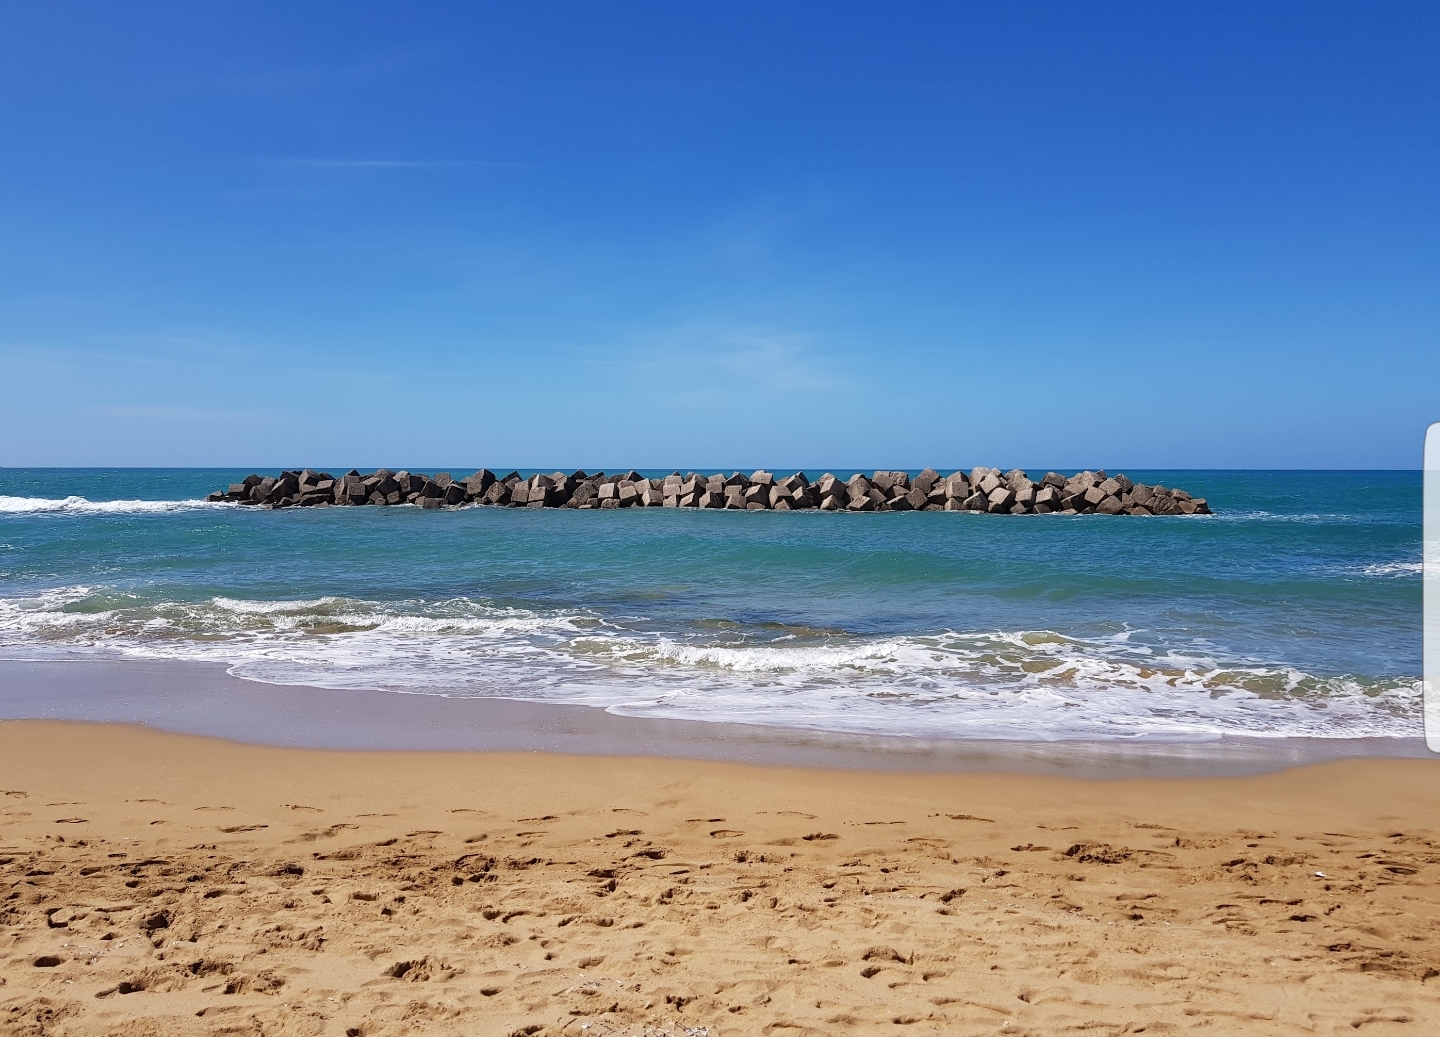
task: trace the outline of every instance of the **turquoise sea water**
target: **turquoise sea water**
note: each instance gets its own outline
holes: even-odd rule
[[[408,507],[265,510],[202,503],[202,496],[247,474],[228,470],[0,470],[0,659],[128,657],[222,660],[240,677],[282,683],[596,704],[621,713],[931,737],[1209,740],[1225,734],[1284,737],[1420,736],[1421,481],[1420,472],[1134,472],[1132,479],[1181,487],[1208,499],[1218,514],[1209,517],[991,516],[969,513],[822,514],[644,509],[585,511],[470,508],[437,512]]]

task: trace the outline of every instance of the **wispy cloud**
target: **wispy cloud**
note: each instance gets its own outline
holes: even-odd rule
[[[688,327],[647,335],[643,346],[581,361],[592,365],[629,368],[667,380],[682,380],[688,377],[734,379],[746,385],[771,390],[844,389],[854,384],[847,359],[842,353],[823,347],[818,336],[807,332],[783,332],[762,328],[711,329]]]
[[[734,333],[710,358],[710,362],[735,376],[777,389],[841,388],[850,381],[841,371],[842,364],[837,356],[820,351],[813,335],[800,333],[781,334],[752,330]]]

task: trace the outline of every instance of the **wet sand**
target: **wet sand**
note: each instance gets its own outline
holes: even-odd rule
[[[779,767],[700,759],[528,752],[340,751],[250,745],[113,724],[10,720],[0,729],[0,1034],[643,1034],[1192,1032],[1271,1034],[1440,1032],[1440,769],[1432,759],[1346,759],[1253,776],[1086,778],[1037,774]]]
[[[1418,731],[1414,739],[1225,739],[1185,742],[998,741],[847,734],[756,725],[616,715],[592,706],[274,685],[233,678],[220,663],[107,659],[94,661],[0,662],[0,720],[43,719],[138,724],[178,733],[207,735],[255,744],[334,749],[522,751],[614,756],[660,756],[787,766],[916,771],[1001,771],[1097,777],[1241,775],[1354,757],[1431,757]]]

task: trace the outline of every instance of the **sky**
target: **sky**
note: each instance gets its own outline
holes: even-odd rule
[[[1419,468],[1424,425],[1440,418],[1440,15],[1435,3],[552,3],[0,3],[0,466],[695,468],[808,467]]]

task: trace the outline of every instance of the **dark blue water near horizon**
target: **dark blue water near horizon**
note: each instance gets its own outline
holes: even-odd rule
[[[272,511],[203,503],[203,495],[249,473],[226,469],[0,469],[0,658],[134,657],[221,660],[242,678],[320,686],[590,703],[623,713],[866,732],[964,737],[1206,740],[1222,736],[1418,737],[1421,610],[1421,474],[1417,472],[1127,471],[1132,479],[1182,487],[1211,501],[1213,517],[989,516],[964,513],[824,514],[631,509],[589,512],[470,507],[435,513],[409,507]]]

